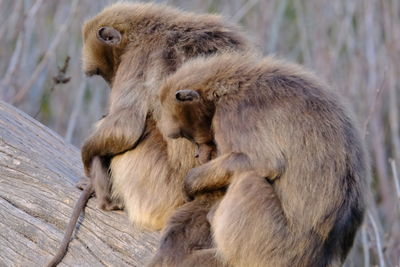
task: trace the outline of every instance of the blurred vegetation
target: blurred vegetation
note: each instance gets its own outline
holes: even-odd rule
[[[368,214],[347,262],[346,266],[400,266],[400,197],[399,178],[396,173],[400,165],[399,105],[400,101],[400,0],[392,0],[209,0],[170,0],[161,2],[190,11],[220,13],[232,22],[240,24],[249,37],[264,54],[272,54],[303,64],[314,71],[344,95],[354,110],[369,146],[373,177]],[[86,79],[81,72],[80,52],[82,43],[81,34],[82,23],[113,1],[65,0],[0,0],[0,84],[0,98],[14,105],[35,117],[77,146],[87,136],[92,124],[106,112],[109,89],[101,78]],[[69,55],[71,57],[65,74],[60,73]],[[60,75],[62,79],[70,79],[67,83],[59,82]]]

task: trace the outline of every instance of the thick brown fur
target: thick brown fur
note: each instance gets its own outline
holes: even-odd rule
[[[110,166],[103,166],[98,170],[106,174],[109,168],[111,176],[109,185],[102,188],[111,188],[111,204],[122,203],[131,221],[138,225],[153,230],[162,229],[174,210],[185,203],[185,195],[183,191],[183,180],[189,170],[210,158],[212,148],[203,150],[187,140],[174,140],[164,137],[158,129],[161,115],[159,99],[159,86],[164,78],[175,71],[184,62],[191,58],[234,50],[246,51],[250,47],[236,28],[223,21],[220,17],[213,15],[197,15],[161,5],[149,4],[118,3],[108,7],[93,18],[86,22],[83,28],[83,57],[84,71],[89,75],[100,75],[109,83],[111,88],[109,112],[107,116],[99,122],[98,126],[82,147],[82,157],[86,174],[90,174],[94,159],[98,157],[105,161],[110,161]],[[96,190],[96,195],[108,196],[108,191],[99,194]],[[194,237],[209,238],[192,232]],[[205,219],[201,223],[209,225]],[[196,257],[207,253],[200,252]]]
[[[331,91],[313,75],[307,72],[301,67],[268,57],[261,62],[248,55],[228,53],[186,63],[174,74],[167,79],[161,90],[163,132],[172,138],[185,137],[201,145],[214,141],[217,147],[217,157],[205,164],[191,170],[185,180],[186,191],[191,196],[229,186],[226,194],[211,217],[211,226],[218,256],[226,263],[233,266],[319,266],[341,266],[353,243],[355,234],[362,221],[365,208],[364,196],[369,173],[364,146],[357,129],[348,112],[337,95]]]

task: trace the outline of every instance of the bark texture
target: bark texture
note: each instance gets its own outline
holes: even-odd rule
[[[81,192],[74,186],[83,173],[79,150],[66,142],[58,135],[29,116],[4,102],[0,102],[0,266],[43,266],[50,260],[57,250],[73,208]],[[153,254],[159,237],[157,233],[145,232],[129,224],[125,215],[120,212],[105,212],[97,208],[95,199],[91,199],[80,219],[67,253],[59,266],[142,266]]]

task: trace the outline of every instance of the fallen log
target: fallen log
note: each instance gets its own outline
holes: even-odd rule
[[[0,266],[44,266],[53,256],[56,252],[63,235],[74,205],[81,192],[74,186],[83,173],[79,150],[66,142],[57,134],[21,111],[5,103],[0,101]],[[130,225],[127,218],[122,212],[106,212],[97,208],[95,199],[91,199],[80,219],[69,248],[68,252],[59,266],[143,266],[154,252],[159,237],[157,233],[147,232]]]

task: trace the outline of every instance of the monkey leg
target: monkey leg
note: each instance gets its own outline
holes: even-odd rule
[[[97,156],[93,158],[91,169],[90,177],[92,181],[99,207],[104,210],[110,211],[111,210],[119,210],[123,209],[123,205],[117,199],[112,199],[111,194],[111,179],[109,171],[109,167],[110,163],[108,158]]]
[[[288,230],[288,223],[283,210],[282,211],[281,203],[272,186],[265,178],[252,171],[235,173],[232,178],[232,182],[226,194],[218,206],[212,219],[211,225],[214,236],[214,240],[220,257],[229,264],[240,267],[245,266],[263,267],[298,266],[291,261],[300,251],[294,249],[291,246],[295,241]]]
[[[248,157],[243,153],[233,153],[222,155],[198,167],[191,169],[185,179],[184,187],[185,191],[190,198],[197,194],[201,192],[217,190],[229,186],[231,177],[234,171],[241,171],[246,170],[250,168],[250,163]]]
[[[206,249],[212,248],[212,239],[209,222],[207,219],[207,214],[213,205],[217,205],[224,192],[215,192],[199,195],[191,202],[186,203],[175,211],[168,221],[161,238],[160,245],[156,254],[148,265],[149,267],[188,266],[217,266],[219,265],[210,265],[218,261],[210,251],[206,254]],[[196,261],[203,259],[211,263],[206,265]]]
[[[104,210],[119,210],[123,209],[123,204],[118,200],[111,198],[111,178],[109,172],[109,160],[103,157],[95,156],[92,161],[90,171],[89,177],[83,177],[76,185],[76,187],[84,191],[88,186],[92,186],[94,190],[94,194],[96,197],[99,207]]]

